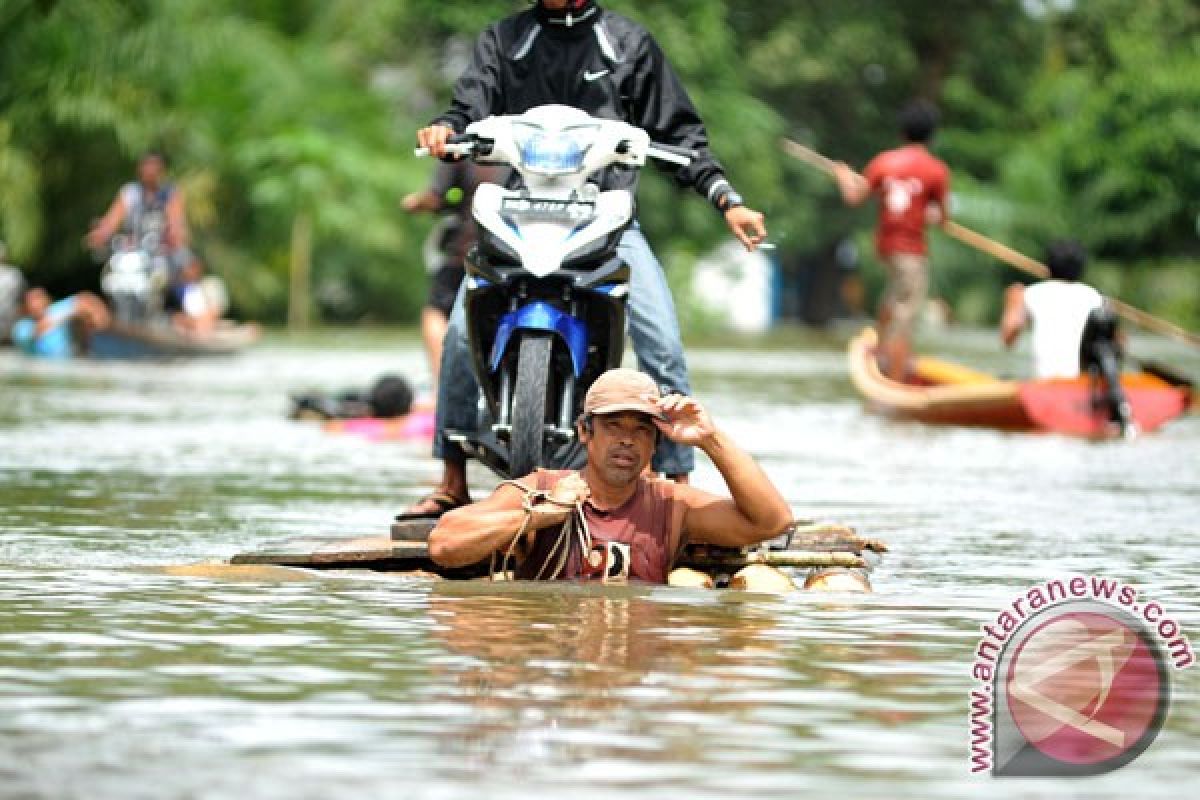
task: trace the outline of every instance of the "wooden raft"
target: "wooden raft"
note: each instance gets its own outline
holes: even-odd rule
[[[441,568],[430,560],[426,541],[434,521],[420,520],[393,523],[391,535],[347,538],[296,538],[266,545],[263,549],[233,556],[229,563],[236,565],[268,565],[328,569],[358,568],[385,571],[429,571],[451,578],[470,578],[487,574],[487,563],[454,569]],[[861,536],[846,526],[806,523],[795,523],[789,532],[768,543],[768,547],[746,551],[702,545],[688,546],[676,565],[704,571],[731,572],[750,564],[800,568],[827,567],[870,567],[875,556],[888,550],[882,542]]]

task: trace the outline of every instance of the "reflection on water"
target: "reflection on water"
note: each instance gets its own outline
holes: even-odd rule
[[[237,360],[181,365],[41,365],[0,357],[0,797],[526,797],[538,793],[600,797],[896,797],[1157,795],[1176,790],[1200,768],[1196,672],[1178,674],[1167,728],[1148,752],[1122,771],[1084,782],[1021,783],[971,780],[967,775],[966,696],[978,627],[1024,586],[1067,571],[1098,572],[1135,583],[1200,639],[1195,538],[1200,531],[1200,418],[1190,417],[1132,444],[1091,444],[1047,437],[914,426],[864,415],[851,393],[837,343],[815,339],[794,350],[697,352],[692,358],[696,385],[718,420],[763,459],[801,515],[845,521],[893,545],[868,597],[773,596],[665,589],[430,582],[364,573],[177,577],[154,567],[223,557],[285,535],[372,533],[437,474],[421,445],[367,443],[282,421],[286,389],[359,385],[387,369],[420,372],[417,343],[359,335],[334,343],[279,343]],[[959,334],[936,345],[981,366],[1015,371],[1019,361],[993,353],[991,336]],[[1163,348],[1178,367],[1200,375],[1200,359]],[[712,486],[716,474],[703,468],[697,481]]]

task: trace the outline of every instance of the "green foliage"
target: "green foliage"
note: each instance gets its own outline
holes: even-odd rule
[[[268,320],[282,320],[286,306],[289,235],[297,213],[313,218],[315,295],[326,320],[412,320],[426,291],[418,251],[430,220],[405,217],[396,198],[425,184],[432,166],[409,156],[414,130],[445,106],[462,51],[487,23],[528,5],[517,0],[462,3],[437,0],[5,0],[0,11],[0,236],[34,279],[60,291],[95,283],[98,272],[78,243],[147,146],[164,146],[186,195],[196,245],[209,266],[227,279],[238,311]],[[856,233],[866,247],[871,213],[845,209],[826,178],[778,153],[777,139],[786,134],[857,166],[896,142],[895,113],[913,95],[938,101],[945,119],[935,149],[954,168],[955,215],[965,223],[1036,256],[1050,237],[1075,236],[1094,252],[1098,280],[1186,323],[1200,322],[1195,296],[1200,146],[1200,8],[1191,0],[1090,0],[1086,2],[807,0],[610,0],[608,6],[643,22],[662,44],[708,124],[715,151],[748,201],[767,213],[771,235],[784,253],[825,248],[832,239]],[[684,286],[691,260],[726,235],[721,219],[693,192],[681,193],[668,177],[649,170],[641,188],[642,222],[676,282]],[[994,315],[1000,287],[1016,276],[955,242],[935,241],[935,288],[970,318]]]

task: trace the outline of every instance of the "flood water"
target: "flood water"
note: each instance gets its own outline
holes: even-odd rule
[[[433,583],[367,573],[297,573],[254,580],[170,576],[161,567],[220,559],[283,537],[377,534],[439,474],[424,445],[368,442],[285,420],[287,390],[365,385],[383,371],[425,372],[415,336],[358,332],[273,340],[231,360],[168,364],[42,364],[0,351],[0,798],[504,798],[531,797],[712,798],[1178,796],[1200,773],[1200,667],[1174,674],[1172,708],[1160,738],[1136,762],[1105,776],[1080,780],[1000,780],[968,774],[967,696],[979,628],[1027,586],[1066,574],[1097,574],[1126,581],[1163,605],[1200,646],[1200,416],[1191,415],[1133,443],[1090,443],[1057,437],[921,427],[864,413],[847,379],[841,337],[804,335],[772,347],[691,350],[694,385],[716,420],[760,459],[801,517],[848,523],[891,544],[870,596],[762,595],[698,590]],[[1018,373],[1022,355],[1000,355],[994,333],[953,331],[926,339],[926,348],[982,367]],[[1200,376],[1200,356],[1147,338],[1134,349]],[[718,488],[719,476],[705,463],[696,482]]]

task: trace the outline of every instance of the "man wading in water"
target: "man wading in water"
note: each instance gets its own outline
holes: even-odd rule
[[[789,506],[756,462],[715,426],[699,402],[683,395],[661,396],[651,377],[631,369],[613,369],[600,376],[587,393],[577,431],[587,450],[587,463],[580,472],[538,470],[521,480],[505,482],[486,500],[445,513],[429,536],[430,557],[443,567],[465,566],[498,556],[512,555],[517,563],[515,576],[522,579],[623,578],[665,584],[675,557],[686,542],[704,542],[729,547],[744,547],[776,536],[793,521]],[[659,436],[704,450],[723,477],[732,497],[726,499],[687,485],[648,477],[647,469]]]

